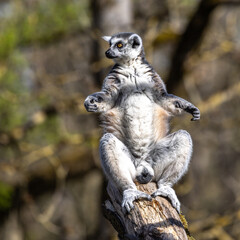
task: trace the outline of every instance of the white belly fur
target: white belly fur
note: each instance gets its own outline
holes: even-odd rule
[[[126,141],[126,142],[131,143],[127,145],[133,146],[131,150],[141,156],[144,153],[146,153],[146,148],[148,148],[151,143],[153,139],[153,119],[154,113],[153,104],[149,98],[145,94],[141,93],[134,93],[129,96],[124,102],[124,106],[123,123]]]

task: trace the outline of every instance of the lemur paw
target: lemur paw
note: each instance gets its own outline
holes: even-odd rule
[[[87,111],[92,112],[97,112],[98,110],[98,103],[101,103],[103,100],[103,98],[97,94],[95,94],[97,93],[93,94],[87,97],[84,103],[84,105]]]
[[[200,120],[200,112],[198,108],[191,104],[189,105],[185,105],[183,102],[179,101],[175,101],[174,103],[176,108],[178,108],[182,109],[191,114],[192,114],[193,118],[192,117],[191,121],[195,121]]]
[[[193,117],[191,120],[191,121],[195,121],[200,120],[200,113],[199,109],[195,107],[192,111],[191,113]]]
[[[192,117],[191,121],[195,121],[200,120],[200,112],[198,108],[193,105],[189,105],[191,106],[186,106],[188,107],[184,110],[187,112],[191,114],[192,114],[193,118]]]
[[[166,197],[170,200],[172,205],[178,212],[179,214],[180,212],[180,205],[181,205],[178,199],[174,190],[174,188],[173,190],[170,186],[166,186],[162,185],[164,186],[160,186],[158,190],[151,195],[154,198],[158,196],[161,196]]]
[[[151,196],[143,192],[133,189],[128,189],[124,191],[123,194],[122,208],[127,209],[125,210],[129,213],[134,207],[133,201],[138,200],[136,199],[144,198],[150,201],[152,198]]]

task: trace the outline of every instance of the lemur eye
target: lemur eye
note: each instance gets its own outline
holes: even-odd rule
[[[123,44],[122,43],[118,43],[117,46],[118,48],[122,48],[123,46]]]

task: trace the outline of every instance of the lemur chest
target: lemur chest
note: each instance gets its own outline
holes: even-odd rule
[[[126,89],[126,94],[133,94],[136,92],[143,93],[147,91],[149,92],[153,86],[152,77],[150,73],[147,68],[143,66],[144,67],[134,68],[136,67],[125,69],[125,75],[122,79],[122,85],[123,87],[122,91],[125,91]]]
[[[119,97],[120,105],[124,112],[122,120],[123,120],[124,126],[127,130],[130,139],[148,138],[150,135],[151,137],[154,112],[154,104],[151,92],[153,85],[151,75],[150,77],[145,68],[138,68],[138,71],[134,68],[130,68],[125,71],[125,77],[121,81],[122,84],[121,93]]]
[[[115,73],[117,73],[117,77],[119,81],[119,95],[115,105],[120,106],[124,109],[129,116],[136,117],[140,116],[142,113],[141,111],[147,110],[152,107],[151,101],[153,103],[152,94],[151,94],[153,87],[153,83],[151,73],[151,69],[145,64],[138,64],[136,63],[131,66],[122,66],[116,68]]]

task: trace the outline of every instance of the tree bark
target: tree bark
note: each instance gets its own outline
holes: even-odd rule
[[[116,188],[109,184],[107,189],[110,199],[105,202],[103,208],[105,217],[109,220],[118,233],[118,235],[120,240],[161,240],[187,240],[188,238],[186,231],[177,212],[172,206],[168,200],[162,197],[157,197],[150,201],[144,200],[142,199],[134,202],[135,209],[134,207],[129,214],[123,212],[123,209],[121,208],[122,196]],[[138,190],[140,190],[149,194],[153,193],[157,188],[155,183],[152,182],[147,184],[137,185]]]

